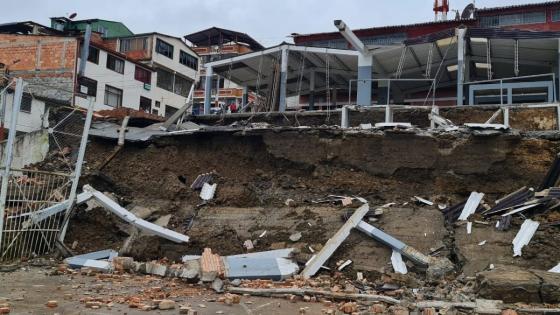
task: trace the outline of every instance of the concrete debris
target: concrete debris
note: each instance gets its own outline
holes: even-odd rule
[[[412,124],[408,123],[376,123],[375,126],[375,128],[380,129],[408,129],[412,128]]]
[[[317,296],[331,299],[342,300],[368,301],[373,302],[382,302],[390,304],[400,304],[399,300],[387,296],[371,294],[344,293],[338,292],[324,291],[315,289],[297,288],[275,288],[271,289],[261,288],[247,288],[229,287],[225,290],[228,292],[245,295],[246,294],[256,296],[262,296],[266,297],[282,295],[309,296]]]
[[[359,128],[363,130],[368,130],[373,129],[373,125],[370,123],[366,123],[368,124],[360,124]]]
[[[253,242],[251,240],[247,240],[243,243],[243,247],[246,248],[247,251],[252,251],[254,248]]]
[[[467,230],[467,234],[470,234],[468,235],[472,234],[472,229],[473,223],[471,222],[467,222],[466,226]]]
[[[483,241],[479,243],[478,242],[478,246],[482,246],[486,245],[487,241],[488,240],[485,240]]]
[[[200,197],[202,200],[207,201],[211,200],[213,199],[217,188],[217,184],[215,183],[211,185],[207,183],[204,183],[201,190]]]
[[[115,257],[118,257],[118,253],[113,250],[105,250],[101,251],[85,254],[71,257],[64,260],[64,262],[72,268],[89,268],[100,271],[105,272],[109,272],[113,270],[113,266],[111,262]]]
[[[393,267],[393,270],[397,273],[403,274],[407,274],[408,272],[407,267],[402,258],[402,255],[398,252],[394,250],[393,250],[391,258],[391,262]]]
[[[488,299],[500,299],[507,303],[515,303],[519,302],[532,303],[560,303],[560,274],[545,271],[509,266],[498,265],[495,269],[481,272],[477,276],[477,292],[480,297]]]
[[[522,248],[527,245],[528,245],[539,226],[539,222],[534,221],[527,219],[522,225],[518,233],[514,239],[512,243],[513,245],[514,257],[521,256],[522,254]]]
[[[298,232],[293,234],[289,236],[290,241],[294,242],[298,242],[302,237],[302,233],[300,232]]]

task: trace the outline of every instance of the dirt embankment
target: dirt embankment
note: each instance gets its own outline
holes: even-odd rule
[[[297,246],[306,254],[311,254],[309,247],[317,249],[343,224],[340,217],[345,208],[328,204],[316,204],[311,201],[333,194],[365,197],[373,207],[392,202],[398,203],[385,212],[376,225],[425,253],[442,247],[441,255],[450,256],[468,275],[481,270],[491,263],[506,263],[544,268],[560,260],[560,253],[549,250],[539,251],[529,249],[525,257],[513,259],[511,249],[512,232],[500,233],[489,227],[475,227],[473,236],[462,232],[466,228],[446,226],[438,207],[422,207],[409,202],[414,194],[431,199],[442,205],[462,201],[474,190],[486,193],[490,202],[523,186],[538,186],[560,145],[554,140],[523,137],[517,133],[488,135],[459,133],[439,134],[404,132],[343,132],[335,130],[268,131],[231,134],[219,133],[161,139],[146,145],[129,144],[99,173],[92,171],[113,149],[114,143],[94,140],[89,146],[87,159],[90,171],[86,181],[98,189],[114,192],[121,197],[120,203],[130,208],[137,205],[156,209],[148,219],[152,221],[165,214],[172,214],[171,228],[189,234],[193,243],[180,246],[152,238],[135,252],[143,259],[167,257],[175,259],[185,254],[199,254],[205,246],[223,255],[244,252],[242,245],[246,239],[256,240],[256,250],[266,250],[278,246]],[[373,277],[390,267],[390,250],[359,233],[353,233],[330,260],[332,266],[339,259],[355,260],[347,272],[366,271]],[[86,251],[104,246],[118,246],[126,237],[125,229],[112,218],[83,215],[77,217],[71,227],[68,241],[78,240],[78,250]],[[199,196],[188,187],[197,175],[211,171],[217,172],[218,191],[211,204],[198,208]],[[539,231],[535,237],[536,248],[547,248],[554,245],[547,241],[552,232]],[[296,243],[289,242],[289,235],[302,231],[302,239]],[[296,201],[295,208],[283,204],[289,198]],[[477,246],[483,240],[487,240],[487,247]],[[193,227],[187,228],[194,215]]]

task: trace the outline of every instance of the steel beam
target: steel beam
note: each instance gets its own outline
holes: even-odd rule
[[[13,103],[11,111],[11,116],[8,139],[5,149],[6,153],[4,163],[4,168],[0,190],[0,249],[2,249],[2,241],[5,211],[7,200],[7,194],[10,175],[10,171],[13,158],[13,149],[15,138],[17,131],[17,122],[23,94],[24,83],[22,79],[18,78],[16,81],[16,85]]]

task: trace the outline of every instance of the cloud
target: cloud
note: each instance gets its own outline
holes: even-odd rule
[[[248,33],[266,46],[274,45],[289,39],[285,36],[294,33],[330,32],[335,30],[332,23],[334,19],[343,19],[353,28],[363,28],[375,26],[406,24],[431,21],[433,17],[431,6],[433,2],[429,0],[345,0],[161,0],[99,0],[95,1],[73,0],[23,0],[21,1],[4,1],[0,16],[0,23],[29,20],[49,25],[49,17],[66,15],[74,12],[78,13],[78,19],[95,18],[122,21],[134,32],[140,33],[156,31],[182,37],[187,34],[213,26],[218,26]],[[476,6],[485,7],[511,5],[513,0],[478,0]],[[452,0],[453,9],[461,10],[470,0]],[[528,0],[523,2],[541,2],[538,0]]]

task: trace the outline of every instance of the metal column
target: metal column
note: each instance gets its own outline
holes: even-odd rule
[[[209,116],[210,112],[211,105],[212,87],[213,69],[212,67],[207,67],[206,69],[205,80],[205,84],[204,105],[204,114]]]
[[[24,83],[22,79],[18,78],[16,81],[16,86],[11,113],[8,140],[6,146],[4,165],[4,170],[2,174],[2,179],[0,189],[0,247],[1,249],[6,203],[11,164],[13,159],[13,147],[17,130],[17,122],[23,94],[23,87]]]
[[[70,193],[69,202],[66,211],[62,227],[59,236],[58,240],[63,243],[71,215],[71,211],[74,206],[76,202],[77,190],[80,178],[85,155],[86,147],[87,147],[88,137],[94,111],[95,99],[94,97],[89,97],[89,104],[81,140],[77,160],[75,166],[74,173],[74,177]]]
[[[289,51],[288,47],[282,47],[281,64],[281,68],[280,85],[279,112],[284,112],[287,107],[287,81],[288,69],[289,55]]]
[[[460,106],[464,104],[464,95],[463,91],[464,87],[465,59],[465,39],[466,29],[457,29],[456,32],[458,39],[458,53],[457,76],[457,105]]]
[[[309,101],[309,110],[311,111],[315,109],[314,107],[315,105],[315,79],[316,75],[315,71],[311,71],[310,73],[310,77],[309,88],[310,89],[308,103]]]
[[[362,106],[371,106],[372,83],[373,63],[373,59],[372,55],[368,54],[360,54],[358,57],[358,70],[357,93],[357,105]]]

